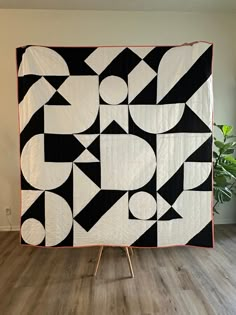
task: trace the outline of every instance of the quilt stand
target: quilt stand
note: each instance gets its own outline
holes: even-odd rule
[[[133,249],[128,247],[121,247],[125,250],[127,258],[130,271],[132,279],[133,277],[134,279],[134,275],[133,268],[130,256],[130,252],[132,256],[133,254]],[[96,264],[94,273],[94,277],[96,277],[98,269],[100,264],[101,258],[103,252],[104,246],[100,246],[99,250]]]

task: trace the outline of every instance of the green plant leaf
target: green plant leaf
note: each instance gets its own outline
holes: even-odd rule
[[[218,164],[216,165],[214,165],[214,177],[217,176],[224,176],[230,179],[236,179],[236,165],[229,163],[230,162],[225,163],[225,160],[221,158],[218,162]]]
[[[236,142],[235,141],[233,142],[229,142],[224,145],[226,148],[235,148],[236,146]]]
[[[214,141],[215,146],[219,148],[220,149],[224,147],[224,143],[218,140]]]
[[[220,155],[222,156],[218,159],[219,165],[219,169],[222,165],[222,167],[229,166],[233,169],[235,168],[236,170],[236,159],[231,155]]]
[[[229,166],[231,165],[224,165],[226,166],[222,167],[223,172],[224,170],[224,175],[229,177],[235,180],[236,180],[236,169],[235,169],[231,167]]]
[[[215,126],[220,129],[224,136],[227,137],[232,132],[233,128],[231,125],[219,125],[214,123],[214,127]]]
[[[230,150],[234,150],[229,153],[228,154],[232,154],[234,151],[236,147],[236,142],[228,142],[230,143],[225,143],[222,147],[221,145],[220,152],[222,154],[227,154],[226,152],[230,149]]]
[[[232,197],[232,193],[230,189],[231,188],[225,187],[224,188],[225,195],[226,193],[228,195],[231,200]]]
[[[220,159],[220,166],[227,170],[228,171],[232,172],[232,173],[236,172],[236,164],[233,163],[229,161],[224,159]]]
[[[214,176],[214,182],[215,182],[217,186],[224,187],[227,185],[227,180],[225,176],[223,175],[219,175],[221,176]]]
[[[226,155],[234,153],[235,150],[233,149],[228,149],[225,151],[221,153],[225,155]]]
[[[232,132],[233,128],[232,126],[228,125],[223,125],[222,127],[222,131],[224,136],[227,136]]]
[[[232,179],[235,179],[236,181],[236,170],[235,169],[230,167],[229,165],[228,167],[224,168],[228,171],[227,172],[231,174]]]
[[[231,155],[227,155],[229,156],[224,157],[225,160],[233,164],[236,164],[236,159]]]
[[[222,187],[215,186],[214,189],[214,196],[215,200],[221,203],[230,201],[232,197],[232,192],[226,187],[222,188]]]
[[[233,127],[229,125],[218,125],[214,123],[214,125],[221,130],[223,137],[223,141],[218,140],[214,136],[214,144],[218,150],[214,151],[213,154],[214,161],[213,163],[214,171],[213,175],[214,181],[214,198],[216,202],[213,208],[214,212],[218,212],[217,211],[216,207],[218,203],[222,203],[230,201],[233,195],[236,195],[236,160],[234,156],[236,149],[236,141],[229,140],[235,138],[236,136],[232,135]]]

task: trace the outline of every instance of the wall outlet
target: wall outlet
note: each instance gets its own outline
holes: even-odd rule
[[[5,211],[7,216],[11,216],[11,212],[12,214],[11,208],[6,208]]]

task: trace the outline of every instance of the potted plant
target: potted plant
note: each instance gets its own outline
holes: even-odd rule
[[[215,202],[213,208],[214,212],[218,213],[217,208],[218,205],[231,200],[233,195],[236,195],[236,160],[234,155],[236,148],[236,142],[232,140],[236,137],[236,136],[232,134],[233,130],[233,127],[229,125],[220,125],[214,124],[214,126],[220,130],[221,139],[214,138],[215,149],[213,152],[213,163],[214,173],[213,177],[214,181],[214,196]]]

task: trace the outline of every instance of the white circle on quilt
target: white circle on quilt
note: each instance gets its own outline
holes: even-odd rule
[[[145,220],[151,218],[155,213],[157,208],[156,205],[156,201],[152,195],[146,192],[137,192],[130,198],[129,203],[129,208],[132,213],[136,218]]]
[[[45,236],[45,230],[42,224],[37,220],[33,218],[30,218],[23,222],[21,229],[21,234],[24,241],[28,244],[35,245],[39,245],[43,240]]]
[[[120,104],[123,100],[124,101],[127,96],[128,90],[126,82],[121,78],[117,76],[109,76],[104,79],[103,80],[100,85],[100,95],[105,102],[112,105]]]

